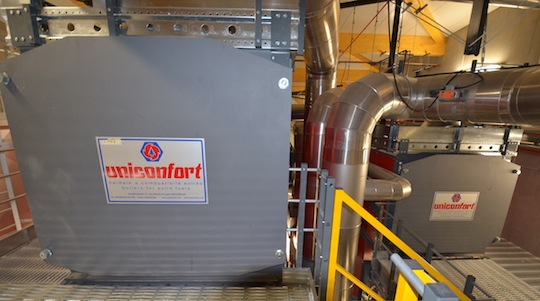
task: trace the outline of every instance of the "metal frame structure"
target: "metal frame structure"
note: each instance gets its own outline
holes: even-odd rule
[[[166,36],[212,38],[236,48],[251,50],[272,50],[272,60],[291,67],[294,60],[290,57],[296,53],[303,54],[304,44],[305,1],[283,1],[279,2],[255,0],[248,5],[244,1],[239,4],[214,1],[198,4],[190,3],[190,7],[174,6],[159,0],[148,1],[132,0],[119,1],[115,0],[94,1],[94,7],[45,7],[40,0],[32,0],[28,5],[16,0],[1,0],[1,11],[6,17],[10,31],[6,41],[13,46],[25,51],[44,44],[48,41],[77,36]]]
[[[392,154],[412,154],[429,153],[436,154],[440,153],[449,154],[478,154],[488,156],[501,156],[508,161],[513,157],[517,156],[518,147],[523,136],[524,129],[505,127],[475,127],[471,126],[467,127],[424,127],[409,125],[390,124],[392,125],[377,125],[374,130],[372,142],[372,146],[378,150]]]
[[[304,232],[313,232],[315,235],[315,264],[313,272],[315,283],[319,288],[319,296],[325,296],[328,271],[328,264],[330,252],[331,232],[331,227],[333,218],[335,187],[335,180],[329,176],[326,170],[320,170],[316,168],[307,168],[307,163],[302,163],[300,168],[291,168],[290,171],[296,172],[300,172],[300,190],[299,199],[289,199],[289,204],[298,204],[298,214],[296,228],[291,228],[287,229],[288,233],[292,232],[296,232],[297,245],[295,255],[296,268],[300,268],[304,265],[303,254]],[[306,199],[306,192],[308,177],[308,173],[315,173],[319,182],[319,199]],[[306,210],[306,204],[316,204],[317,218],[317,228],[305,228],[304,225]]]

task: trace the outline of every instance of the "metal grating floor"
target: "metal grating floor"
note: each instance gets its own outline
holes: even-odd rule
[[[38,241],[34,239],[31,243],[12,253],[0,258],[0,301],[11,300],[71,300],[115,301],[170,300],[208,301],[219,300],[234,301],[238,300],[291,301],[298,301],[315,300],[313,287],[301,282],[306,280],[305,275],[290,271],[284,274],[284,278],[290,279],[291,283],[281,286],[255,287],[202,286],[168,285],[68,285],[61,284],[70,273],[68,269],[45,263],[39,257],[40,251]]]
[[[508,241],[503,240],[486,248],[486,255],[500,266],[504,268],[531,286],[540,291],[540,258],[539,258]]]
[[[540,301],[540,258],[539,258],[508,241],[502,240],[487,247],[485,253],[487,259],[477,259],[451,260],[451,263],[467,275],[472,275],[476,277],[476,283],[482,290],[475,289],[473,293],[478,300],[489,300],[488,296],[494,298],[490,300],[505,301],[516,300],[522,301],[531,300]],[[465,281],[463,277],[443,261],[434,261],[433,265],[459,287],[463,287]],[[487,293],[486,296],[481,290]]]
[[[0,300],[68,300],[72,301],[79,300],[107,301],[166,300],[178,300],[217,301],[250,300],[257,301],[284,300],[297,301],[314,300],[314,296],[310,298],[308,291],[305,287],[291,287],[287,286],[277,287],[163,287],[95,286],[40,284],[36,285],[24,284],[0,284]]]
[[[0,258],[0,283],[33,284],[60,284],[65,278],[71,274],[69,269],[46,263],[39,257],[40,249],[38,241],[34,239],[27,245],[15,251]]]
[[[464,259],[462,260],[451,260],[451,263],[467,275],[472,275],[476,277],[476,283],[486,294],[476,288],[472,291],[478,301],[485,300],[510,301],[512,300],[527,301],[536,301],[540,300],[540,292],[500,266],[491,259]],[[432,262],[433,266],[447,277],[451,281],[459,287],[464,288],[465,280],[462,276],[443,261],[436,260]]]

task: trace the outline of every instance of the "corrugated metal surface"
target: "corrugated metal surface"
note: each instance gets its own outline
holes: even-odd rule
[[[261,53],[265,58],[232,48],[215,40],[160,37],[104,37],[66,39],[37,48],[0,65],[0,69],[11,76],[12,84],[0,87],[12,129],[13,137],[42,248],[51,248],[53,252],[50,262],[93,275],[132,276],[253,277],[252,273],[283,265],[284,259],[275,258],[276,249],[285,249],[285,237],[288,179],[291,69],[272,62],[270,52]],[[122,137],[205,138],[209,205],[107,205],[96,147],[96,136]],[[280,80],[289,84],[280,88]]]

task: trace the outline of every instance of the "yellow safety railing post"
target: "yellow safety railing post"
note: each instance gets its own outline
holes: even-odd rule
[[[331,237],[329,258],[328,267],[328,280],[326,297],[326,301],[333,301],[335,286],[337,266],[337,261],[339,242],[341,219],[343,201],[337,198],[337,193],[336,195],[332,222],[331,229]]]
[[[446,283],[451,290],[456,294],[461,301],[470,301],[472,300],[424,259],[390,230],[341,189],[338,190],[336,190],[334,218],[334,224],[332,228],[332,244],[335,243],[334,250],[334,257],[330,257],[331,262],[329,264],[334,266],[332,270],[334,274],[329,274],[329,280],[335,281],[335,260],[337,260],[337,247],[339,234],[334,236],[334,230],[337,224],[338,230],[340,225],[335,223],[340,219],[341,211],[344,203],[354,211],[361,216],[364,221],[370,224],[386,238],[392,242],[396,247],[402,251],[411,259],[417,261],[428,274],[434,279],[439,282]],[[334,287],[334,283],[332,283],[332,290],[329,289],[327,293],[327,298],[333,291]]]
[[[339,198],[337,194],[334,200],[334,209],[331,230],[331,235],[330,250],[328,268],[328,275],[326,297],[326,301],[333,301],[335,290],[335,285],[336,277],[338,272],[362,290],[370,295],[375,301],[383,301],[385,300],[381,297],[369,287],[358,279],[352,274],[345,270],[342,266],[338,264],[337,260],[341,219],[343,204],[343,198]]]

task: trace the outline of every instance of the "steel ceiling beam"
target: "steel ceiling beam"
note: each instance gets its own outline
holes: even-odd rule
[[[341,9],[359,6],[364,5],[372,4],[376,3],[387,2],[384,0],[354,0],[356,1],[352,1],[340,3],[340,7]]]

